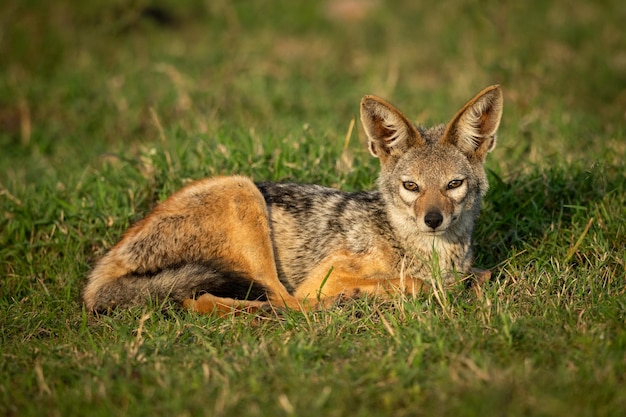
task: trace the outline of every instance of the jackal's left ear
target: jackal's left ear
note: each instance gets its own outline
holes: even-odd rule
[[[399,156],[409,149],[424,143],[423,139],[413,124],[409,121],[407,117],[394,106],[382,99],[371,95],[365,95],[361,101],[360,111],[361,113],[361,121],[369,140],[369,149],[373,156],[380,157],[383,161],[389,156]]]
[[[499,85],[494,85],[483,90],[467,103],[454,117],[447,127],[442,140],[455,145],[470,158],[483,161],[488,153],[496,146],[496,133],[501,119],[503,106],[503,98],[501,89]]]

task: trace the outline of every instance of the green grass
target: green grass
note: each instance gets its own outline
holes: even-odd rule
[[[357,1],[307,2],[305,7],[288,1],[228,2],[120,1],[6,1],[0,6],[0,416],[129,415],[206,416],[502,416],[621,416],[626,408],[626,62],[625,9],[619,0],[585,1],[471,2]],[[363,94],[377,94],[394,102],[412,118],[425,124],[446,121],[473,94],[491,83],[503,84],[505,111],[497,149],[487,158],[491,186],[476,232],[476,265],[493,269],[493,279],[478,293],[454,287],[442,297],[426,296],[387,303],[365,298],[328,311],[262,317],[212,318],[151,305],[98,318],[83,311],[79,294],[89,269],[129,226],[187,181],[216,174],[244,173],[258,180],[286,180],[317,183],[349,190],[373,188],[378,167],[365,148],[363,132],[355,127],[345,146],[352,119],[358,121],[358,102]]]

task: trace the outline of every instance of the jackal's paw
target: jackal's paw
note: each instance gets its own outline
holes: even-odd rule
[[[210,298],[201,296],[197,299],[187,299],[183,300],[183,307],[188,310],[196,312],[202,314],[220,314],[224,309],[222,308]]]
[[[322,307],[329,308],[340,308],[348,304],[352,301],[356,299],[361,298],[365,293],[359,288],[350,288],[352,289],[342,291],[341,293],[333,297],[329,297],[321,300]]]
[[[477,286],[481,286],[491,279],[492,274],[490,270],[483,270],[476,268],[472,268],[471,273],[473,276],[471,280],[471,286],[475,287]]]

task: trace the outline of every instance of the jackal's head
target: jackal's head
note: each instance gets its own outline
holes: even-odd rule
[[[401,112],[388,102],[373,96],[365,96],[361,102],[361,120],[369,140],[369,151],[381,160],[381,172],[378,182],[380,190],[385,199],[391,220],[395,227],[403,229],[407,234],[422,233],[436,235],[443,234],[448,231],[469,236],[482,199],[487,190],[488,185],[483,165],[486,155],[495,147],[496,133],[502,113],[503,101],[501,89],[497,85],[486,88],[467,103],[448,124],[429,128],[417,127]]]

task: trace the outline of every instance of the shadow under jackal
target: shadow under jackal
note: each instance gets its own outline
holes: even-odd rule
[[[503,105],[501,88],[497,85],[486,88],[468,102],[447,124],[428,128],[413,125],[394,105],[374,96],[365,96],[361,102],[361,120],[369,141],[369,151],[382,163],[376,191],[349,193],[319,186],[282,183],[253,183],[249,178],[238,176],[209,178],[194,182],[175,193],[127,231],[121,240],[96,265],[90,274],[82,296],[88,310],[101,311],[169,298],[197,312],[224,314],[236,310],[252,311],[261,308],[313,308],[364,293],[387,297],[396,293],[415,294],[427,288],[435,271],[446,283],[471,272],[473,227],[488,185],[483,165],[486,155],[494,148]]]

